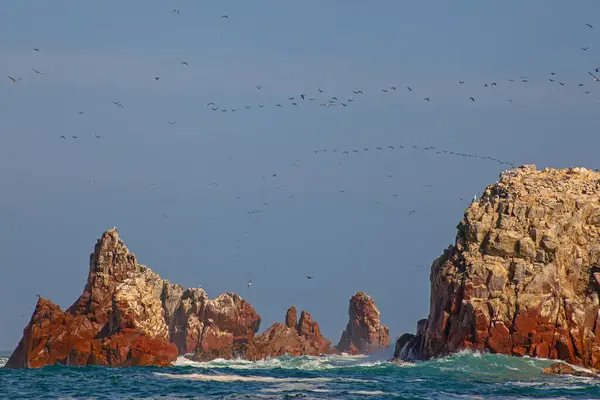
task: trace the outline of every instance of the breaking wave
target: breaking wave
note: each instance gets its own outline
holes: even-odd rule
[[[600,398],[600,380],[580,377],[542,375],[542,370],[553,362],[548,360],[466,352],[424,362],[398,364],[376,357],[329,356],[315,357],[280,357],[254,362],[242,360],[215,360],[208,362],[195,362],[180,356],[173,367],[118,368],[53,366],[35,370],[16,370],[0,369],[0,381],[7,390],[0,397],[13,398],[112,398],[179,399],[185,398],[206,399],[259,399],[280,400],[293,398],[312,399],[378,400],[383,399],[516,399],[520,398],[553,399],[561,398],[578,399]]]

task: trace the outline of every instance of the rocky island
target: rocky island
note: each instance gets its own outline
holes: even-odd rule
[[[416,335],[404,334],[396,343],[395,357],[404,360],[422,360],[446,355],[464,349],[470,349],[510,355],[559,359],[575,365],[600,368],[600,173],[582,168],[538,170],[530,165],[502,173],[498,182],[487,187],[481,199],[472,203],[459,223],[455,242],[432,265],[430,279],[431,283],[430,310],[428,318],[418,322]],[[557,366],[555,370],[566,370]]]
[[[65,312],[57,305],[43,298],[39,298],[30,321],[24,330],[23,337],[7,363],[6,368],[37,368],[57,363],[65,365],[138,366],[156,365],[163,366],[169,365],[181,355],[200,361],[222,358],[242,358],[253,360],[286,354],[297,355],[316,355],[332,353],[330,342],[322,336],[319,325],[303,310],[298,320],[295,306],[288,310],[285,324],[276,323],[263,333],[257,336],[262,318],[249,303],[235,293],[225,293],[212,300],[201,287],[187,289],[163,279],[146,266],[139,263],[120,238],[117,229],[113,228],[103,233],[90,256],[88,279],[82,294]],[[379,312],[371,300],[360,310],[360,326],[377,323],[373,332],[388,332],[387,327],[379,327]],[[357,349],[367,351],[372,348],[370,340],[377,348],[387,343],[380,334],[372,335],[358,332],[361,342]]]

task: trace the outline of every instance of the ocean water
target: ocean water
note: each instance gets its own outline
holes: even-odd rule
[[[412,364],[393,364],[375,358],[343,356],[311,357],[283,357],[256,362],[215,360],[211,362],[198,363],[179,358],[175,366],[170,368],[121,368],[52,366],[34,370],[11,370],[0,368],[0,398],[5,399],[271,399],[483,399],[600,399],[600,380],[563,376],[542,376],[542,369],[552,361],[463,352],[446,358]]]

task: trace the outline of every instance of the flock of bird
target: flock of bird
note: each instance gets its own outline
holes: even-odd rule
[[[393,84],[386,87],[372,88],[359,87],[349,88],[345,94],[335,93],[330,94],[327,88],[319,87],[308,89],[300,93],[284,96],[278,101],[268,103],[257,103],[234,106],[226,104],[220,104],[215,101],[207,101],[204,106],[209,110],[216,113],[234,113],[244,110],[250,110],[268,108],[274,109],[288,107],[314,106],[328,109],[333,108],[343,109],[365,100],[366,96],[371,95],[391,96],[402,91],[414,97],[415,100],[430,103],[435,101],[435,97],[430,93],[419,94],[418,88],[412,84],[406,84],[402,86]],[[343,157],[359,153],[371,153],[392,151],[396,152],[414,150],[429,152],[439,156],[450,156],[476,160],[493,162],[513,168],[516,164],[511,161],[487,155],[475,154],[455,151],[434,146],[420,146],[408,144],[389,143],[376,146],[371,145],[359,148],[323,148],[313,150],[314,155],[336,154]],[[527,75],[484,83],[482,86],[490,90],[501,85],[525,85],[531,81]],[[579,82],[571,84],[562,79],[554,72],[549,72],[548,83],[560,86],[572,85],[581,88],[583,94],[587,95],[592,93],[592,89],[585,83]],[[265,201],[262,208],[245,211],[247,216],[256,216],[266,211],[270,204]],[[599,79],[600,67],[587,71],[593,82],[598,83]],[[58,135],[59,140],[78,140],[81,135]],[[23,76],[7,76],[14,85],[20,84],[23,80]],[[464,94],[463,101],[473,103],[477,102],[474,94]],[[119,101],[113,101],[114,108],[125,109],[126,105]],[[161,76],[154,76],[147,78],[160,85]],[[41,77],[46,74],[36,68],[31,68],[32,72]],[[178,63],[183,67],[193,68],[188,61],[183,60]],[[457,80],[455,84],[461,86],[469,86],[465,80]],[[97,140],[104,139],[104,135],[94,134],[90,136]],[[255,89],[260,92],[263,88],[263,84],[256,84]],[[83,111],[77,111],[77,115],[85,118],[87,114]],[[172,13],[177,15],[181,14],[180,10],[173,8]],[[175,125],[177,120],[167,120],[168,125]],[[407,215],[413,215],[418,211],[412,208]],[[591,47],[581,47],[581,51],[587,52]],[[211,182],[211,186],[219,187],[219,182]],[[251,287],[253,279],[248,279],[247,287]],[[237,244],[243,244],[245,239],[237,239]],[[229,15],[223,14],[221,19],[229,19]],[[39,47],[31,50],[40,54]],[[589,29],[594,29],[593,25],[585,24]],[[514,102],[512,98],[505,98],[510,103]],[[168,218],[169,214],[163,212],[163,217]],[[306,279],[313,279],[312,275],[307,275]],[[289,199],[293,199],[293,194],[288,194]],[[293,165],[297,165],[300,160],[296,160]],[[271,178],[275,178],[277,174],[273,173]],[[236,199],[243,200],[240,195]],[[241,257],[239,251],[236,257]],[[91,180],[87,183],[96,183]],[[266,180],[266,175],[261,178]],[[343,193],[344,189],[338,190]]]

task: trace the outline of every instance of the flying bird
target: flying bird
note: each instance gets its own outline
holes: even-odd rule
[[[104,136],[100,136],[95,134],[95,136],[94,134],[95,138],[99,139],[103,137]]]
[[[302,99],[303,101],[305,99],[305,95],[303,94],[300,95],[300,96]]]
[[[186,61],[182,61],[180,64],[184,65],[189,66],[187,62]]]
[[[390,89],[395,90],[397,90],[395,86],[390,86]]]
[[[66,140],[66,138],[63,134],[61,137],[60,135],[60,138]]]
[[[35,69],[32,69],[32,71],[39,75],[43,75],[43,73]]]
[[[309,279],[309,280],[315,278],[312,276],[308,276],[307,274],[306,278]]]
[[[413,91],[413,89],[409,86],[407,85],[408,92],[409,91]]]
[[[425,97],[424,100],[427,100],[425,101],[430,102],[430,98],[429,97]]]
[[[256,85],[256,87],[259,91],[262,87],[262,85]]]
[[[590,46],[586,47],[582,47],[581,50],[586,51],[592,47]]]
[[[229,18],[228,15],[222,15],[221,18],[227,18],[228,19]]]
[[[160,80],[160,77],[158,76],[154,78],[157,82],[158,81]]]
[[[316,89],[320,92],[318,93],[323,93],[323,90],[319,88]]]
[[[459,84],[463,84],[466,82],[462,81],[458,81]]]
[[[11,80],[12,80],[12,81],[15,85],[18,81],[22,80],[22,77],[20,77],[16,79],[10,76],[7,77]]]
[[[587,23],[584,25],[590,28],[593,28],[593,25],[592,25],[588,23]]]
[[[85,115],[85,112],[81,111],[80,112],[79,110],[78,115]]]
[[[472,102],[476,102],[475,101],[474,97],[470,97],[470,99]]]
[[[206,106],[212,106],[210,105],[215,106],[217,105],[213,102],[208,102]]]
[[[588,72],[594,79],[595,81],[600,82],[600,81],[595,75],[590,72]]]
[[[388,90],[386,89],[381,89],[382,92],[388,92]]]
[[[39,52],[40,50],[38,48],[34,48],[33,51]]]
[[[252,282],[250,279],[247,284],[248,288],[251,287],[252,283]]]
[[[172,125],[176,123],[176,121],[168,121],[168,123]]]
[[[175,13],[180,14],[180,11],[178,9],[174,9],[173,11],[172,9],[172,13]]]

